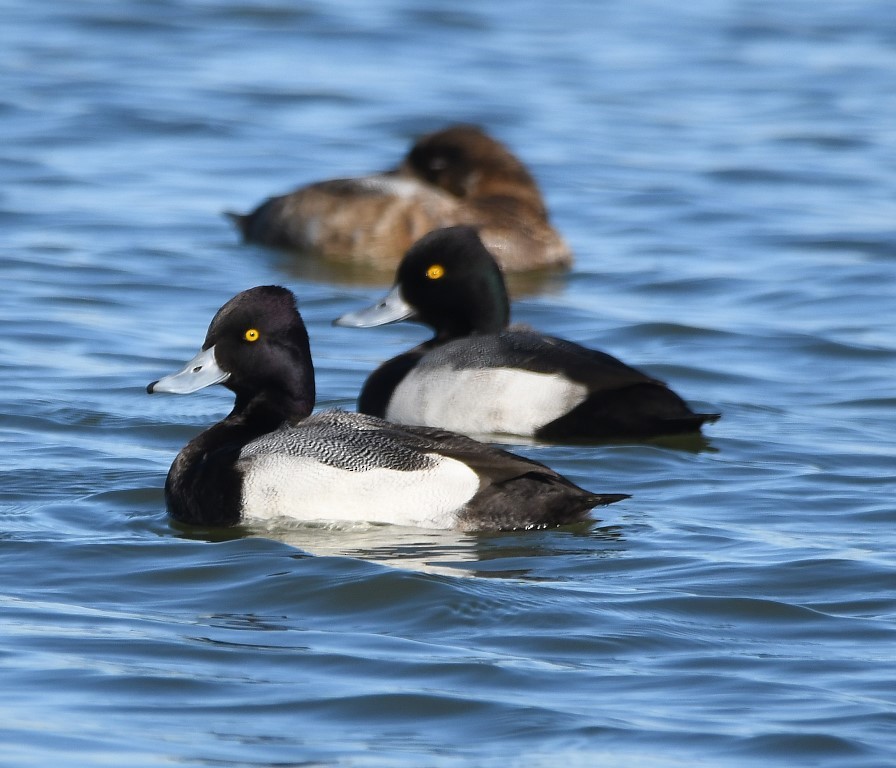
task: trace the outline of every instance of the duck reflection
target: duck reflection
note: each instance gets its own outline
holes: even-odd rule
[[[344,524],[302,523],[280,520],[228,528],[201,529],[172,523],[184,538],[219,542],[247,538],[265,538],[283,543],[311,556],[324,557],[349,557],[410,571],[459,577],[504,578],[532,579],[537,563],[547,557],[586,554],[593,557],[612,557],[625,550],[625,539],[622,526],[603,524],[597,519],[545,531],[537,536],[525,531],[496,534],[482,534],[365,523]]]

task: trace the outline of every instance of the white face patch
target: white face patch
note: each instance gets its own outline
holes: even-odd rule
[[[360,471],[341,469],[308,457],[272,453],[249,456],[240,460],[236,468],[244,474],[242,506],[244,517],[257,519],[288,518],[305,521],[361,521],[444,529],[456,528],[456,515],[479,489],[479,479],[475,472],[460,461],[436,456],[436,465],[417,471],[404,471],[377,467]]]
[[[562,416],[584,400],[588,391],[585,385],[570,382],[559,375],[537,373],[513,368],[483,368],[455,370],[446,367],[438,370],[412,370],[400,383],[393,394],[385,415],[387,420],[405,424],[438,427],[471,435],[502,434],[532,436],[537,429]]]

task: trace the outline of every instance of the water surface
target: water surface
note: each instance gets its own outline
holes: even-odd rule
[[[238,0],[52,3],[0,2],[5,22],[0,57],[0,256],[2,501],[0,742],[4,765],[638,766],[880,766],[896,762],[896,537],[894,531],[896,274],[896,20],[889,2],[660,2],[454,3],[414,0],[294,3]],[[633,495],[575,529],[488,536],[374,527],[250,527],[228,532],[181,529],[164,516],[163,478],[179,446],[230,408],[224,390],[183,398],[145,396],[145,385],[193,355],[216,308],[251,284],[283,283],[297,292],[313,343],[320,407],[350,407],[371,367],[425,338],[424,329],[402,325],[363,332],[331,327],[331,319],[380,295],[391,276],[312,262],[239,242],[220,212],[246,208],[308,180],[388,168],[416,135],[454,121],[479,122],[512,147],[531,167],[578,259],[570,273],[514,280],[514,319],[614,354],[668,381],[698,409],[724,412],[703,443],[514,447],[593,489]]]

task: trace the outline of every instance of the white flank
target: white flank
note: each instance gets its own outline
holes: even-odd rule
[[[363,521],[443,529],[456,527],[456,514],[479,489],[479,477],[463,463],[452,459],[439,458],[433,467],[417,471],[403,471],[381,468],[353,471],[336,468],[311,458],[276,454],[254,456],[241,460],[236,467],[244,473],[243,513],[247,518],[266,519],[285,517],[305,521]]]
[[[386,412],[386,420],[413,425],[432,426],[468,434],[507,434],[532,436],[538,428],[562,416],[584,400],[587,395],[587,386],[570,382],[561,376],[506,368],[454,370],[447,368],[437,371],[431,368],[422,372],[413,369],[396,388]]]

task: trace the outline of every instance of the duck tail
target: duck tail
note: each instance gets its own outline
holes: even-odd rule
[[[686,416],[661,418],[653,422],[651,432],[659,436],[692,433],[698,433],[705,424],[710,424],[719,420],[721,413],[694,413]]]
[[[701,425],[705,424],[714,423],[720,419],[722,415],[721,413],[697,413],[696,416],[700,421]]]
[[[603,493],[601,494],[592,494],[588,503],[592,505],[590,508],[598,506],[606,506],[632,497],[630,494],[617,494]]]
[[[231,220],[244,239],[248,237],[248,232],[251,216],[230,211],[224,211],[223,215]]]

